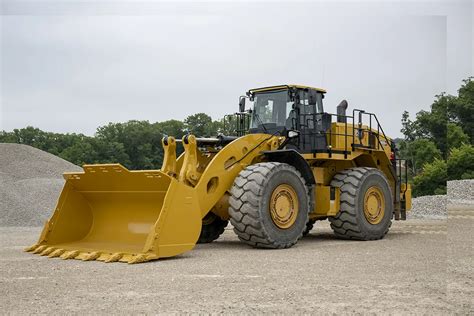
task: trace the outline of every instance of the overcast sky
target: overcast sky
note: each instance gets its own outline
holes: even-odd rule
[[[407,109],[413,114],[422,109],[428,109],[435,95],[443,91],[454,94],[464,78],[474,74],[474,1],[389,1],[241,2],[217,2],[99,1],[23,1],[1,0],[2,4],[1,27],[1,87],[0,130],[10,130],[30,125],[53,132],[77,132],[93,135],[97,127],[112,122],[122,122],[133,119],[155,121],[184,118],[198,112],[208,113],[215,119],[237,110],[238,97],[250,88],[287,83],[294,83],[326,88],[325,109],[331,113],[342,99],[347,99],[351,108],[362,108],[377,113],[386,132],[391,136],[399,136],[401,113]]]

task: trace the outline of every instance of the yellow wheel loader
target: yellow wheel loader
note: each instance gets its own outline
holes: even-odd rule
[[[394,143],[385,134],[375,114],[356,109],[347,114],[347,101],[340,102],[334,115],[325,111],[322,104],[326,90],[298,85],[282,85],[249,90],[239,101],[239,112],[232,116],[237,124],[230,129],[233,135],[203,138],[188,134],[179,141],[170,136],[163,138],[164,160],[161,170],[130,171],[118,164],[85,165],[81,173],[64,173],[66,182],[53,215],[45,225],[37,243],[25,250],[45,256],[72,259],[136,263],[178,255],[190,250],[199,242],[205,243],[218,239],[229,220],[239,239],[252,247],[265,248],[289,248],[309,232],[316,221],[328,219],[336,236],[345,239],[368,240],[382,239],[387,233],[393,220],[406,219],[406,213],[411,207],[411,190],[402,174],[402,163],[397,157]],[[184,148],[184,153],[177,157],[176,146],[180,142]],[[253,103],[252,108],[245,111],[246,99]]]

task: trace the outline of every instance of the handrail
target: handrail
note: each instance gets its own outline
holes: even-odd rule
[[[408,188],[407,183],[408,185],[408,174],[407,159],[397,158],[398,159],[394,159],[394,161],[398,162],[398,173],[397,175],[399,179],[400,183],[402,183],[402,162],[404,162],[404,166],[405,170],[404,174],[405,176],[405,180],[404,182],[406,186],[405,187],[405,191],[404,189],[403,194],[405,194]]]
[[[248,133],[249,126],[250,120],[250,114],[245,112],[239,112],[232,114],[228,114],[224,116],[224,132],[226,129],[226,124],[229,117],[229,124],[231,128],[232,126],[231,121],[230,119],[235,117],[236,121],[234,125],[235,126],[235,130],[234,135],[228,135],[231,136],[243,136]]]
[[[382,132],[382,134],[385,139],[390,146],[391,147],[392,147],[392,143],[386,135],[380,123],[376,114],[375,113],[367,112],[363,110],[359,109],[353,109],[353,116],[355,116],[355,112],[360,112],[358,113],[369,115],[370,129],[371,132],[371,117],[373,116],[376,121],[377,125],[377,135],[380,135],[380,132]],[[380,144],[383,148],[383,146],[381,143]]]
[[[302,138],[302,142],[305,143],[307,135],[329,135],[329,143],[332,139],[332,135],[336,135],[345,136],[344,147],[344,154],[346,159],[349,151],[348,148],[349,145],[347,139],[349,135],[348,132],[348,119],[352,118],[352,116],[346,115],[342,116],[346,118],[344,125],[344,134],[338,133],[332,133],[332,129],[330,127],[328,131],[320,131],[316,132],[316,128],[318,121],[317,117],[322,118],[319,120],[322,120],[323,115],[328,115],[332,117],[342,117],[337,114],[324,112],[322,113],[316,113],[300,114],[301,119],[304,123],[299,125],[301,126],[308,127],[308,128],[300,130]],[[316,138],[311,136],[311,146],[313,153],[316,148]],[[309,124],[312,119],[313,121],[313,128],[309,128]],[[328,153],[331,155],[332,151],[332,148],[327,148]]]
[[[369,116],[369,123],[370,127],[369,128],[368,133],[372,133],[372,116],[373,116],[377,124],[377,132],[376,136],[378,143],[378,145],[382,147],[383,149],[383,144],[381,143],[380,136],[381,136],[380,131],[382,135],[387,143],[388,145],[389,143],[390,148],[393,148],[393,141],[389,140],[384,131],[375,113],[365,112],[364,110],[358,109],[353,109],[353,137],[355,137],[355,122],[354,120],[356,112],[359,112],[359,128],[358,128],[360,132],[364,132],[365,131],[361,129],[362,123],[362,115],[366,114],[367,115]]]

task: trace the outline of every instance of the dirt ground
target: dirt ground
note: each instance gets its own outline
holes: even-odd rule
[[[472,227],[474,216],[474,210],[454,207],[447,220],[412,220],[404,222],[395,222],[388,236],[384,240],[368,242],[345,241],[334,238],[327,222],[318,223],[313,231],[293,248],[284,250],[263,250],[253,249],[241,243],[229,228],[217,242],[197,246],[194,250],[176,258],[135,265],[120,263],[85,262],[74,260],[51,259],[23,252],[23,248],[35,242],[40,228],[0,228],[1,239],[0,258],[0,304],[2,313],[129,313],[133,312],[152,313],[326,313],[412,313],[420,314],[473,313],[473,268]]]

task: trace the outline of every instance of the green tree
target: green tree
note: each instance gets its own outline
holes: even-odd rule
[[[410,120],[408,111],[404,111],[402,115],[402,127],[401,131],[405,137],[405,140],[409,142],[414,140],[416,137],[416,128],[415,123]]]
[[[62,158],[71,162],[76,165],[81,166],[85,164],[90,164],[95,163],[98,159],[98,155],[90,141],[84,141],[82,142],[78,142],[71,146],[63,150],[59,155]]]
[[[203,137],[216,136],[218,132],[218,125],[214,124],[211,117],[204,113],[198,113],[187,117],[184,121],[186,128],[190,134],[194,134],[198,137]]]
[[[437,95],[429,111],[422,111],[418,112],[414,121],[410,120],[408,112],[404,112],[402,116],[402,131],[406,138],[398,144],[400,152],[402,158],[408,159],[413,162],[414,184],[416,195],[433,194],[445,191],[446,185],[443,181],[443,163],[440,158],[444,159],[447,172],[445,178],[449,180],[474,178],[473,155],[472,146],[474,142],[474,76],[463,81],[456,97],[444,93]]]
[[[154,126],[147,121],[129,121],[124,123],[109,123],[108,125],[98,128],[96,134],[96,138],[105,142],[113,142],[122,144],[128,157],[129,162],[123,164],[128,168],[133,169],[155,169],[160,168],[163,155],[161,140],[164,134]]]
[[[438,95],[437,94],[435,102],[431,105],[431,111],[421,111],[416,114],[416,128],[418,137],[432,140],[441,152],[444,158],[446,158],[448,150],[447,149],[446,137],[447,133],[447,108],[453,103],[454,97],[444,94]]]
[[[181,121],[175,120],[169,120],[167,121],[154,123],[152,128],[156,128],[163,136],[172,136],[178,139],[182,138],[184,136],[186,127],[185,128],[185,124]]]
[[[457,148],[464,144],[468,144],[470,141],[468,136],[464,133],[462,128],[456,124],[454,123],[448,123],[447,126],[447,141],[448,149],[451,150],[454,148]]]
[[[32,146],[41,144],[42,139],[44,138],[45,132],[44,132],[37,128],[31,127],[33,126],[28,126],[28,127],[20,129],[14,129],[13,132],[14,136],[16,139],[16,143],[30,145]]]
[[[430,163],[425,164],[422,173],[414,177],[413,189],[413,193],[415,197],[417,196],[439,194],[446,194],[447,170],[447,165],[445,161],[440,159],[437,159]]]
[[[11,132],[6,132],[4,131],[0,132],[0,142],[18,143],[21,144],[29,145],[56,155],[58,155],[65,149],[74,145],[75,143],[84,141],[87,137],[81,134],[65,134],[46,132],[34,127],[28,126],[27,128],[15,129]]]
[[[474,81],[474,77],[471,77],[463,80],[463,84],[458,91],[458,96],[455,101],[450,104],[449,111],[450,121],[454,122],[461,126],[464,132],[470,139],[471,144],[474,144]]]
[[[18,143],[17,140],[16,136],[12,132],[0,131],[0,143]]]
[[[94,149],[97,154],[93,163],[119,163],[125,166],[131,166],[131,162],[124,146],[122,143],[114,142],[108,142],[104,140],[100,139],[94,139],[93,144]]]
[[[0,131],[0,142],[6,142],[30,145],[57,155],[78,165],[97,163],[120,163],[130,169],[157,169],[161,167],[163,156],[161,140],[166,134],[180,139],[186,132],[186,127],[199,136],[217,135],[221,128],[221,121],[213,121],[207,114],[200,113],[187,118],[187,124],[177,120],[170,120],[151,124],[147,121],[130,121],[123,123],[110,123],[98,128],[94,137],[90,137],[80,134],[65,134],[45,132],[37,128],[29,126],[25,128],[16,129],[11,132]],[[182,146],[178,146],[177,151],[178,156],[183,150]]]
[[[458,148],[454,148],[451,152],[447,162],[448,180],[462,179],[474,179],[474,147],[469,144],[464,144]]]
[[[218,132],[223,134],[226,135],[236,135],[237,133],[237,121],[238,117],[235,115],[229,115],[219,121],[219,127]]]
[[[402,142],[400,145],[400,151],[403,158],[410,160],[412,167],[412,173],[417,174],[422,171],[423,167],[426,163],[430,163],[437,159],[441,159],[441,153],[434,142],[430,140],[421,138],[410,142]]]

